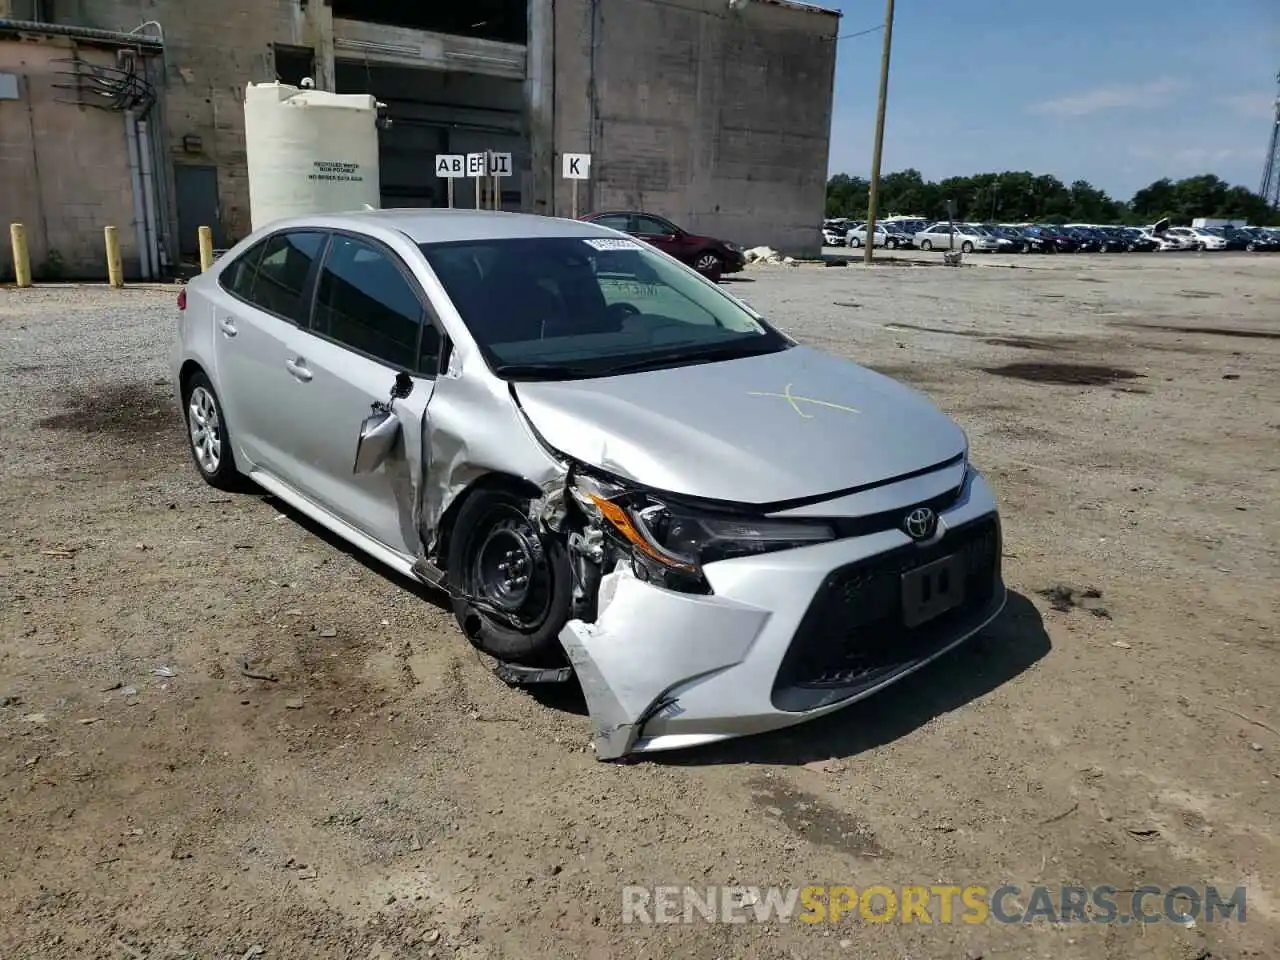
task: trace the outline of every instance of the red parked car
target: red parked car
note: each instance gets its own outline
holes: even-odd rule
[[[746,264],[742,248],[732,243],[687,232],[664,218],[648,213],[621,211],[607,211],[585,215],[579,219],[631,234],[692,267],[713,281],[718,281],[723,274],[740,272]]]

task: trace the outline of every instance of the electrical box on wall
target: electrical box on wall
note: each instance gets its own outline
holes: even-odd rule
[[[15,100],[19,99],[19,91],[18,78],[16,74],[0,72],[0,100]]]

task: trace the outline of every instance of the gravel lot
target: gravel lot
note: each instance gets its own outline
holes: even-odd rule
[[[0,288],[0,517],[8,533],[0,549],[0,791],[0,956],[30,958],[668,958],[1004,958],[1197,960],[1280,956],[1280,653],[1276,636],[1280,488],[1280,257],[1221,255],[974,259],[974,267],[756,267],[728,286],[803,340],[913,382],[961,421],[1004,506],[1010,609],[993,629],[909,680],[832,718],[779,734],[625,766],[597,763],[573,698],[545,703],[501,685],[472,654],[437,599],[372,567],[265,496],[224,497],[198,481],[165,380],[175,289]],[[623,925],[623,885],[999,884],[1248,885],[1247,922],[1193,925],[755,924]],[[1101,593],[1079,607],[1040,595],[1057,587]]]

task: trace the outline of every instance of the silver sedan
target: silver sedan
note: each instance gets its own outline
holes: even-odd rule
[[[955,249],[967,253],[975,251],[994,252],[1000,249],[1000,245],[995,238],[959,223],[938,222],[915,234],[915,243],[921,250],[928,251],[934,249]]]
[[[841,708],[918,669],[989,623],[1004,605],[1000,524],[991,490],[969,462],[964,431],[922,396],[879,374],[796,343],[743,303],[667,255],[611,229],[575,221],[488,212],[412,210],[311,217],[274,224],[244,239],[183,290],[171,363],[196,469],[214,487],[265,489],[388,567],[447,592],[462,632],[512,685],[577,680],[585,692],[599,758],[677,748],[783,727]]]

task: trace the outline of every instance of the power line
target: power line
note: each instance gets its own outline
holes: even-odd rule
[[[884,25],[882,24],[852,33],[838,36],[832,39],[837,41],[845,39],[849,39],[864,36],[884,29]]]

